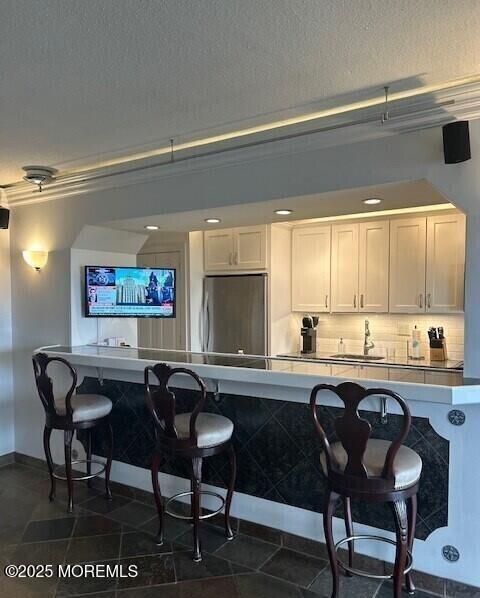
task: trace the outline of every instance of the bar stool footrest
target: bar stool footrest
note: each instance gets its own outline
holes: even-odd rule
[[[335,551],[337,553],[341,546],[350,542],[351,541],[370,540],[382,542],[396,546],[396,542],[390,539],[379,536],[371,535],[352,535],[341,540],[335,544]],[[393,574],[386,575],[374,574],[353,568],[343,563],[337,554],[337,561],[340,567],[345,571],[357,576],[373,579],[382,580],[388,580],[393,579]],[[404,573],[405,574],[409,573],[412,569],[413,565],[413,557],[411,551],[407,549],[407,564]]]
[[[75,460],[71,462],[71,465],[86,464],[94,464],[102,466],[99,471],[89,475],[87,474],[80,476],[72,476],[72,481],[84,481],[92,479],[98,477],[106,471],[106,463],[93,459],[90,460],[86,459],[79,460]],[[55,467],[52,474],[54,478],[59,480],[66,481],[68,478],[55,472],[66,467],[61,465]]]
[[[187,496],[193,496],[193,491],[188,491],[175,494],[166,501],[165,506],[165,513],[177,519],[193,522],[193,517],[181,514],[175,511],[169,510],[169,505],[174,501],[182,497]],[[213,517],[222,511],[225,505],[225,500],[220,494],[210,491],[200,491],[200,495],[206,495],[213,496],[217,498],[222,502],[219,508],[213,512],[202,515],[200,515],[199,519],[202,520],[208,519]]]

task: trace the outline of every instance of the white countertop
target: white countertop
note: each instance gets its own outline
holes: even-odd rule
[[[311,360],[303,361],[296,359],[224,354],[202,353],[134,348],[120,348],[90,345],[82,346],[51,346],[38,349],[49,354],[64,357],[74,365],[101,370],[104,377],[109,377],[103,370],[116,371],[116,379],[122,379],[120,373],[143,372],[145,366],[164,361],[174,367],[188,367],[207,380],[247,386],[258,386],[253,396],[266,396],[266,387],[275,392],[284,394],[294,390],[310,391],[315,384],[321,383],[338,384],[347,380],[356,380],[367,388],[387,388],[403,395],[409,400],[450,405],[480,404],[480,380],[466,380],[460,371],[429,371],[405,368],[346,363],[328,363]]]

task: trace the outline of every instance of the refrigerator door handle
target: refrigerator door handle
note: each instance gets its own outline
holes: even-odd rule
[[[208,293],[204,288],[204,292],[199,322],[200,331],[201,351],[204,352],[206,351],[206,345],[207,323],[207,311]]]
[[[208,298],[208,293],[206,297],[205,312],[205,316],[206,338],[206,345],[204,351],[208,352],[209,351],[210,341],[210,312]]]

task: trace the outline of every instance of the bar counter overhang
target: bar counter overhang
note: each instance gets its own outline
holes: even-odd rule
[[[115,446],[112,480],[151,491],[149,470],[153,445],[153,429],[144,399],[143,374],[145,366],[160,362],[193,370],[205,380],[209,391],[207,410],[224,414],[234,421],[238,474],[231,515],[323,542],[322,516],[325,482],[319,463],[320,449],[308,408],[310,390],[318,383],[338,384],[349,379],[369,388],[386,388],[399,393],[407,400],[413,417],[412,429],[406,443],[419,453],[424,463],[419,496],[419,516],[414,551],[415,569],[480,587],[480,500],[480,473],[474,464],[480,454],[480,380],[464,380],[461,371],[444,371],[307,361],[250,356],[91,346],[51,346],[37,350],[68,359],[79,372],[79,392],[98,392],[112,399]],[[365,400],[361,405],[362,414],[372,423],[373,437],[393,438],[400,416],[392,401],[384,413],[381,396]],[[393,521],[390,511],[354,504],[355,532],[382,535],[393,539]],[[166,461],[160,477],[163,494],[167,496],[190,489],[182,466]],[[196,400],[196,393],[183,375],[174,382],[179,412],[187,411]],[[318,401],[327,431],[341,402],[330,393],[319,393]],[[204,471],[205,487],[225,493],[222,460]],[[358,552],[393,562],[393,551],[385,555],[385,549],[373,543],[359,542]],[[345,536],[343,519],[336,518],[334,531],[337,540]],[[94,453],[102,457],[103,438],[98,434],[94,439]],[[204,506],[215,507],[205,499]]]

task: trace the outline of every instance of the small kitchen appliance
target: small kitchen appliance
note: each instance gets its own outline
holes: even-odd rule
[[[317,316],[312,316],[308,315],[303,317],[302,322],[301,334],[302,338],[302,347],[301,354],[310,354],[316,352],[316,342],[317,338],[316,327],[318,325],[319,319]]]

